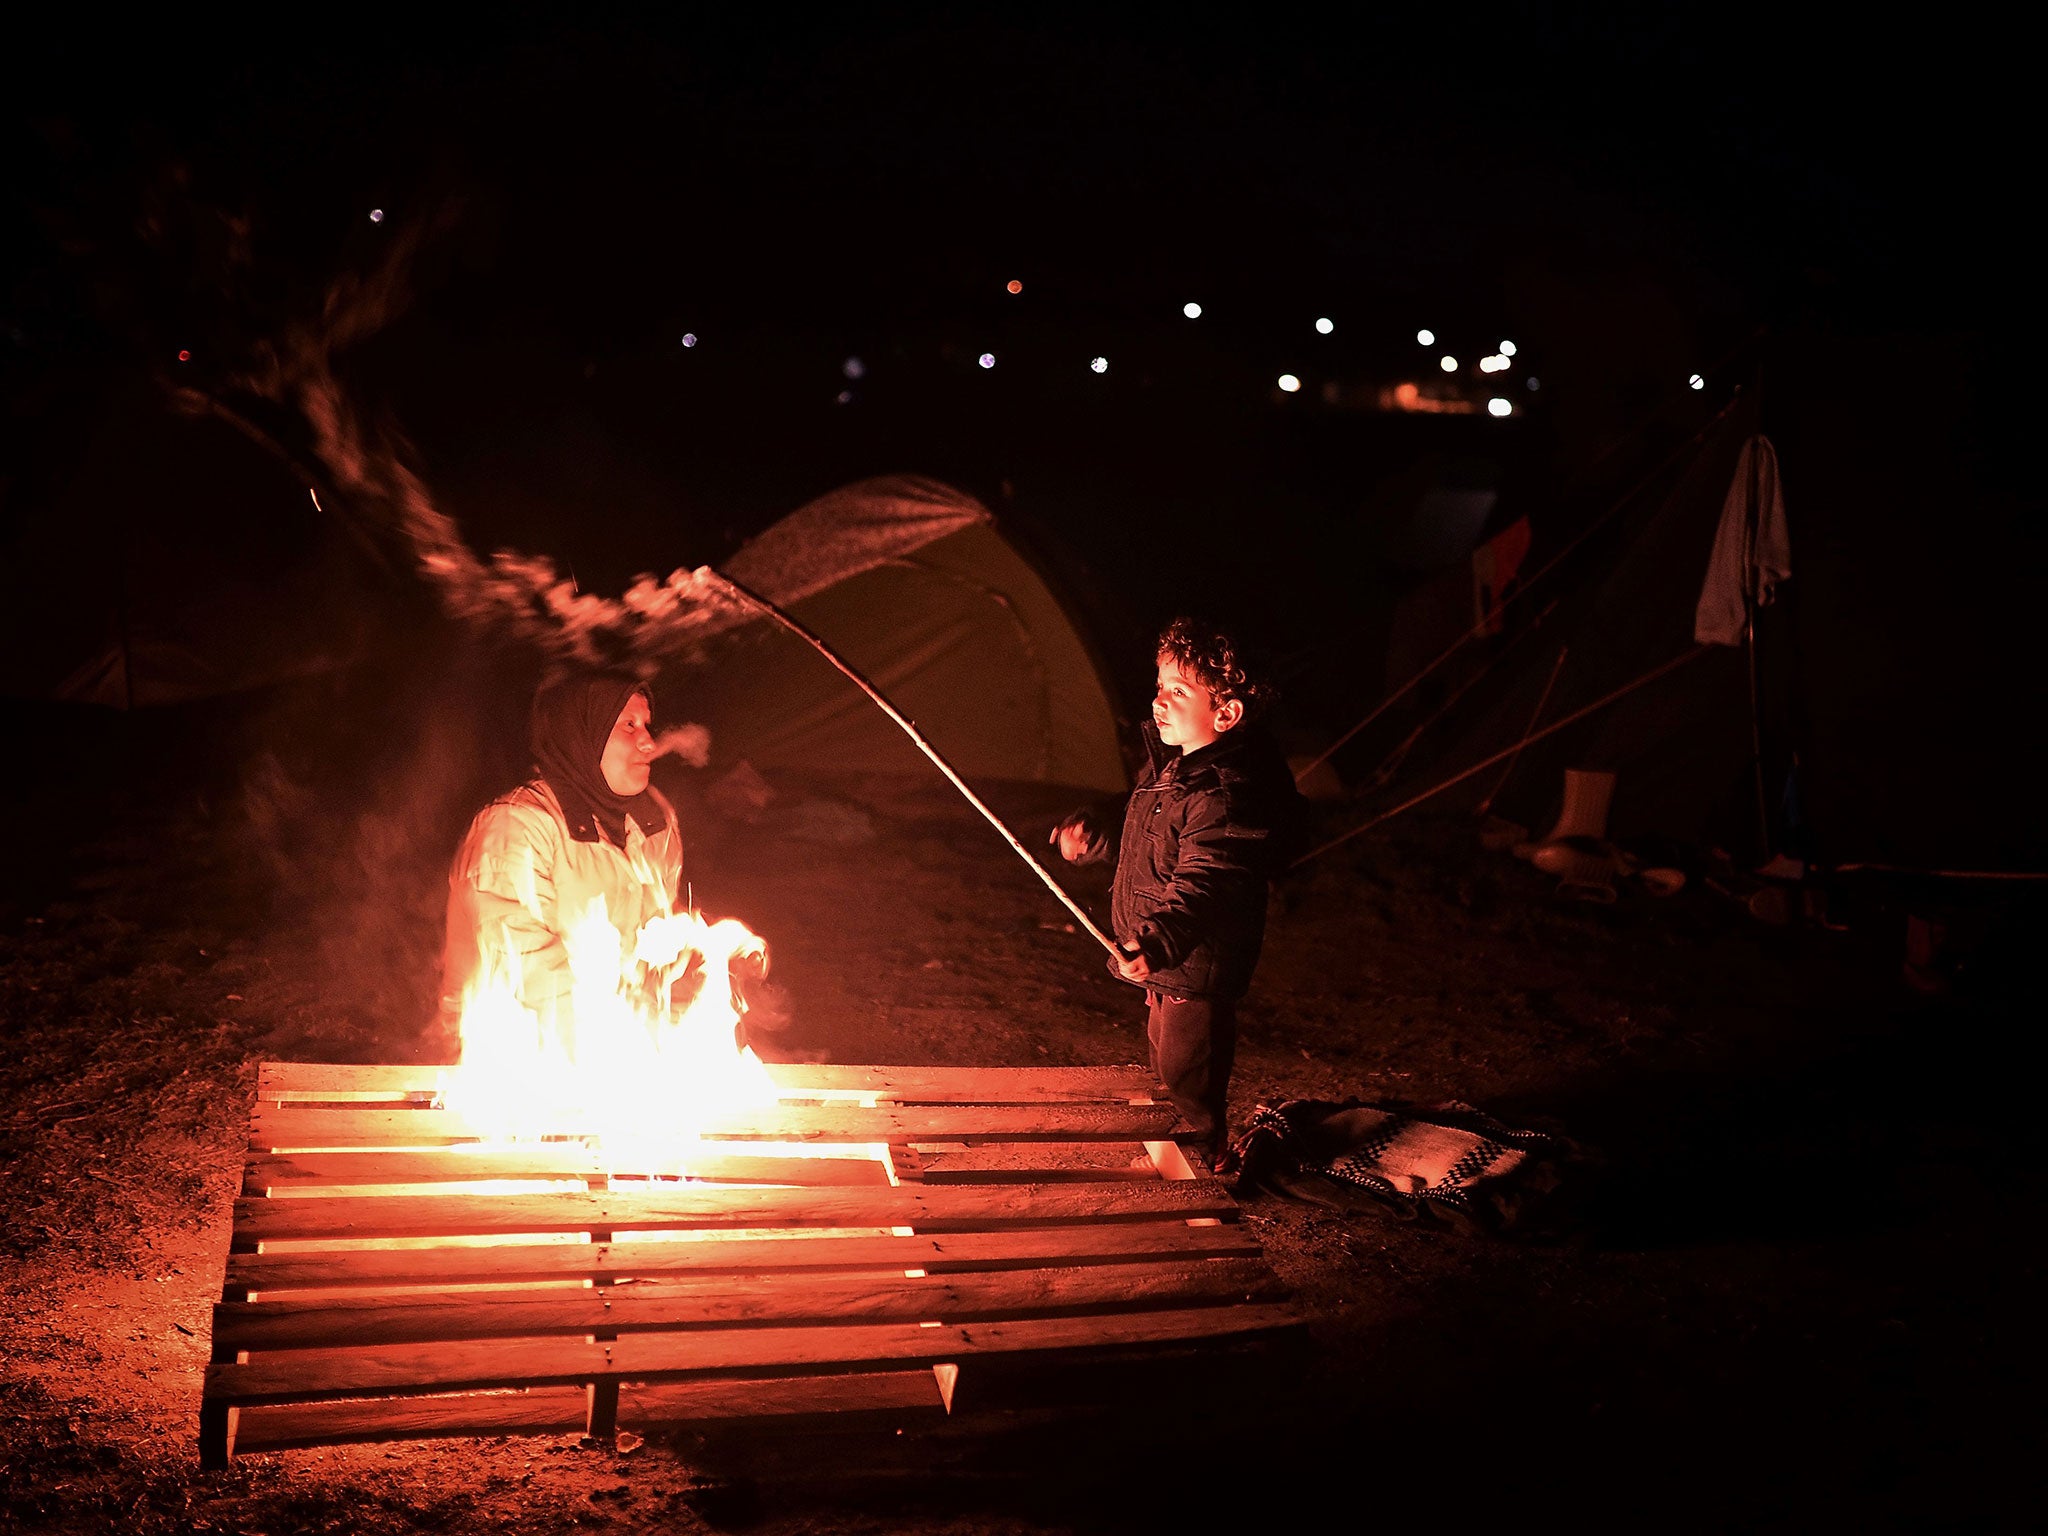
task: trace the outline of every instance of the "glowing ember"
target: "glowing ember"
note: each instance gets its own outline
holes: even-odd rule
[[[479,971],[464,997],[461,1064],[442,1079],[442,1102],[492,1141],[586,1136],[596,1143],[605,1162],[643,1172],[683,1172],[692,1143],[707,1124],[776,1101],[767,1069],[736,1037],[745,1004],[732,976],[735,963],[766,971],[766,943],[735,919],[708,922],[695,911],[658,916],[630,938],[612,924],[600,895],[564,935],[573,986],[567,1000],[534,1008],[521,995],[517,958],[509,932],[487,941]]]

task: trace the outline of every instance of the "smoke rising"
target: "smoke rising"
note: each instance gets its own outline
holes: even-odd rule
[[[396,426],[363,410],[342,380],[346,354],[390,325],[410,304],[410,266],[434,227],[401,231],[377,269],[333,282],[318,314],[254,348],[248,363],[219,390],[171,389],[180,410],[218,414],[291,464],[327,514],[341,518],[390,564],[417,572],[453,626],[333,688],[308,688],[276,702],[258,728],[267,742],[244,762],[241,809],[251,868],[263,870],[274,893],[265,947],[283,957],[278,970],[305,978],[305,992],[278,999],[278,1050],[351,1059],[452,1059],[453,1042],[435,1035],[449,858],[476,808],[526,775],[524,707],[539,676],[569,666],[622,666],[649,673],[694,655],[703,641],[746,615],[709,571],[679,569],[664,578],[642,576],[614,598],[581,591],[550,556],[503,550],[480,557],[416,471],[411,446]],[[708,759],[708,731],[684,724],[659,737],[660,753],[699,767]]]
[[[433,590],[446,614],[490,644],[524,647],[556,666],[653,666],[694,655],[704,639],[748,616],[708,570],[679,568],[660,578],[645,573],[615,598],[582,591],[550,556],[506,550],[479,557],[412,467],[410,446],[395,425],[368,420],[341,382],[336,367],[346,351],[376,335],[404,312],[411,300],[409,274],[415,257],[438,226],[423,223],[400,231],[377,268],[366,275],[346,274],[331,284],[319,315],[257,345],[251,364],[231,380],[227,399],[183,387],[171,391],[181,409],[222,413],[267,446],[278,446],[231,398],[238,393],[280,411],[304,429],[306,448],[339,514],[381,546],[394,546]]]

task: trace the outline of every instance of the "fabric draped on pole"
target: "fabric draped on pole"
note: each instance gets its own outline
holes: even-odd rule
[[[1760,433],[1743,443],[1723,506],[1695,611],[1694,637],[1700,643],[1736,646],[1743,643],[1752,611],[1772,603],[1778,586],[1791,576],[1789,535],[1775,447]]]

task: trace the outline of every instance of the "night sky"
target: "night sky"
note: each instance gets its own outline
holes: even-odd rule
[[[950,480],[1060,544],[1139,628],[1194,605],[1263,631],[1309,713],[1336,728],[1381,691],[1386,618],[1417,571],[1400,501],[1420,483],[1497,489],[1504,515],[1585,516],[1604,452],[1680,437],[1781,338],[1808,360],[1799,385],[1879,451],[1914,440],[1948,496],[1955,579],[1990,567],[2006,587],[1963,594],[1956,622],[2008,607],[2039,544],[2027,354],[2040,308],[2028,277],[2022,62],[2010,39],[1969,20],[1819,24],[1701,6],[1616,19],[1537,8],[1202,16],[1171,8],[1067,19],[742,12],[574,27],[512,12],[455,26],[398,17],[105,32],[80,26],[23,56],[7,119],[0,366],[8,406],[4,514],[11,538],[46,513],[117,395],[173,382],[224,388],[268,340],[317,321],[327,291],[414,239],[406,308],[343,354],[345,381],[364,407],[402,433],[430,488],[481,549],[507,544],[562,559],[588,588],[712,559],[808,497],[865,474],[914,471]],[[1466,358],[1516,340],[1516,418],[1447,422],[1328,407],[1322,394],[1428,375],[1422,326]],[[1924,508],[1897,506],[1883,543],[1912,539]],[[1876,588],[1923,579],[1919,564],[1873,566]],[[1244,582],[1248,544],[1283,575]]]

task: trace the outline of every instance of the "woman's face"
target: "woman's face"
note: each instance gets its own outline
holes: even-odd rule
[[[602,753],[600,766],[606,783],[616,795],[633,796],[642,793],[648,786],[656,745],[649,731],[650,707],[646,696],[636,693],[626,703],[617,717]]]

